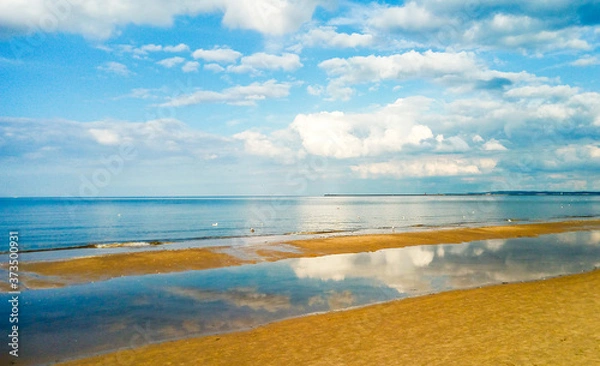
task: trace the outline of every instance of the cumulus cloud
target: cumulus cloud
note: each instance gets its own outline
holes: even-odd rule
[[[523,98],[543,98],[547,99],[556,98],[565,99],[577,94],[580,89],[566,85],[553,86],[549,85],[541,85],[531,86],[531,85],[511,89],[504,94],[508,97]]]
[[[308,94],[315,96],[319,96],[323,94],[324,90],[324,89],[322,86],[318,85],[308,85],[306,89]]]
[[[593,143],[589,143],[587,144],[570,144],[566,146],[559,147],[549,155],[542,157],[541,163],[543,168],[552,171],[566,171],[582,169],[592,169],[600,167],[600,145]]]
[[[173,57],[165,59],[159,61],[156,63],[167,68],[171,68],[175,66],[184,62],[185,60],[184,58],[180,57]]]
[[[489,173],[497,164],[496,160],[488,158],[475,159],[467,158],[433,157],[425,157],[421,158],[399,161],[393,161],[363,164],[351,166],[351,170],[356,173],[362,178],[392,177],[399,178],[422,177],[457,176],[470,175],[479,175],[485,173]]]
[[[571,65],[576,66],[591,66],[600,64],[600,60],[597,56],[586,55],[572,62]]]
[[[298,55],[297,54],[285,53],[281,55],[276,55],[259,52],[242,58],[239,65],[231,65],[227,67],[227,71],[236,73],[251,72],[257,72],[260,70],[274,70],[293,71],[303,66]]]
[[[209,64],[205,64],[203,67],[204,70],[206,70],[214,72],[221,72],[225,70],[225,68],[216,63],[213,63]]]
[[[451,76],[462,77],[466,74],[472,73],[482,68],[474,54],[465,52],[454,53],[436,52],[430,50],[422,53],[414,51],[386,56],[356,56],[345,59],[339,58],[328,59],[320,63],[319,67],[325,71],[330,79],[329,90],[330,94],[339,95],[340,88],[343,95],[347,95],[348,85],[378,82],[388,80],[403,80],[420,78],[433,79]]]
[[[109,129],[100,129],[92,128],[88,131],[93,137],[96,142],[102,145],[117,145],[120,141],[120,137],[116,132]]]
[[[115,148],[123,144],[134,145],[142,157],[154,156],[187,155],[195,156],[202,158],[210,152],[214,154],[222,149],[230,140],[192,129],[183,122],[173,119],[159,119],[142,122],[114,121],[108,120],[104,121],[84,122],[60,120],[14,119],[0,118],[0,147],[5,143],[4,138],[11,138],[30,142],[23,145],[23,154],[41,151],[46,151],[43,157],[55,162],[58,157],[60,161],[72,159],[83,159],[92,162],[103,157],[107,153],[114,153]]]
[[[193,93],[173,97],[159,106],[165,107],[177,107],[197,104],[210,103],[224,103],[234,105],[255,105],[257,101],[263,100],[269,98],[282,98],[289,95],[290,83],[279,83],[274,80],[269,80],[263,83],[257,82],[243,86],[236,86],[225,89],[221,92],[213,91],[200,90]]]
[[[192,61],[187,61],[182,67],[182,71],[187,73],[192,72],[196,72],[198,69],[200,64],[198,63],[200,62]]]
[[[452,136],[448,138],[444,138],[441,134],[435,137],[438,144],[435,151],[446,152],[465,152],[470,150],[469,144],[462,138],[458,136]]]
[[[381,28],[391,30],[420,31],[438,28],[448,22],[447,20],[434,14],[424,7],[412,1],[402,6],[392,7],[377,7],[369,13],[368,24],[377,28]]]
[[[403,79],[425,77],[437,77],[452,74],[463,74],[479,67],[474,54],[465,52],[456,53],[436,52],[430,50],[422,53],[415,51],[387,56],[357,56],[346,59],[334,58],[323,61],[319,65],[328,75],[346,83],[354,84],[369,81],[379,81],[389,79]]]
[[[192,16],[208,13],[223,13],[222,23],[227,27],[251,30],[270,35],[280,35],[294,31],[304,23],[310,20],[318,1],[280,0],[219,0],[199,1],[177,0],[172,1],[152,0],[132,0],[125,2],[114,0],[107,1],[93,0],[82,2],[49,2],[42,0],[11,0],[0,2],[0,27],[14,32],[31,33],[38,31],[78,33],[90,38],[105,39],[118,33],[118,29],[130,24],[166,27],[173,24],[175,17],[185,15]]]
[[[329,157],[342,158],[348,158],[381,154],[387,152],[398,152],[407,144],[419,145],[422,141],[433,137],[432,131],[426,126],[418,123],[419,112],[427,108],[429,100],[417,97],[401,99],[371,114],[346,114],[342,112],[324,112],[312,114],[301,114],[296,117],[290,127],[299,134],[303,146],[309,154]]]
[[[340,25],[367,26],[370,31],[375,32],[378,40],[386,40],[388,46],[395,48],[438,47],[453,49],[503,49],[518,50],[528,54],[537,55],[547,52],[561,51],[565,49],[580,50],[590,49],[594,38],[588,31],[589,27],[597,25],[598,21],[593,21],[597,6],[589,0],[579,2],[559,1],[543,2],[539,1],[523,2],[517,4],[504,1],[458,1],[421,0],[407,2],[400,6],[382,5],[374,2],[366,5],[354,5],[351,12],[332,20],[329,24]]]
[[[327,26],[312,29],[298,37],[301,46],[310,47],[319,47],[346,48],[365,47],[371,45],[375,38],[370,34],[363,34],[354,32],[350,34],[346,33],[338,33],[335,27]]]
[[[127,66],[121,63],[112,61],[111,62],[107,62],[102,65],[97,67],[98,70],[108,73],[110,73],[122,76],[129,76],[133,74],[133,72],[129,70]]]
[[[254,131],[246,131],[233,135],[233,138],[243,141],[245,152],[252,155],[266,157],[286,163],[293,163],[299,158],[303,157],[304,154],[300,151],[291,148],[290,145],[294,144],[293,137],[289,135],[286,131],[280,131],[276,132],[270,136]]]
[[[190,50],[188,45],[181,43],[180,44],[172,46],[164,46],[163,49],[164,52],[170,52],[175,53],[182,52],[186,52]]]
[[[483,149],[487,151],[504,151],[508,149],[500,143],[500,142],[495,139],[490,139],[490,140],[483,144]]]
[[[560,29],[556,30],[549,27],[545,20],[533,18],[527,15],[516,15],[499,13],[486,20],[474,24],[464,32],[464,42],[468,44],[481,45],[485,47],[495,46],[501,48],[519,49],[527,52],[531,50],[538,52],[567,49],[586,50],[590,48],[588,42],[581,38],[581,31],[573,28]]]
[[[304,23],[311,19],[313,12],[320,1],[312,0],[233,0],[225,1],[226,5],[226,9],[223,18],[223,24],[231,28],[235,28],[255,30],[265,34],[274,35],[282,35],[296,30]]]
[[[195,59],[202,59],[209,62],[226,63],[233,63],[243,55],[239,52],[226,47],[218,48],[208,49],[210,50],[202,49],[198,49],[193,52],[192,55]]]

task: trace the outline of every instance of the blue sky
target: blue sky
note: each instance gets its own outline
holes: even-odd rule
[[[367,193],[420,193],[504,190],[600,190],[600,54],[600,2],[556,0],[518,3],[504,0],[477,1],[439,0],[396,2],[293,0],[149,0],[4,0],[0,4],[0,196],[100,196],[185,195]]]

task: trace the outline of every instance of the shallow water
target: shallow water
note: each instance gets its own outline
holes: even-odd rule
[[[0,231],[19,231],[23,246],[22,250],[42,250],[128,242],[147,243],[154,241],[193,241],[196,246],[216,245],[214,239],[233,238],[242,244],[254,236],[267,238],[272,235],[284,235],[323,232],[389,232],[393,227],[402,232],[415,226],[445,226],[489,224],[511,221],[543,221],[572,217],[600,216],[600,196],[418,196],[414,197],[208,197],[186,198],[105,198],[89,199],[67,198],[0,198]],[[0,252],[6,252],[6,248],[0,247]]]
[[[600,231],[555,234],[531,238],[478,241],[460,244],[409,247],[366,253],[334,255],[316,258],[289,259],[277,262],[181,273],[128,277],[58,289],[26,291],[21,294],[21,351],[20,364],[40,364],[123,348],[136,347],[165,340],[240,330],[290,317],[348,308],[431,293],[507,282],[528,281],[600,268]],[[6,317],[1,317],[0,326],[7,330]],[[8,361],[5,351],[1,353],[0,362]],[[0,300],[5,303],[6,294]]]

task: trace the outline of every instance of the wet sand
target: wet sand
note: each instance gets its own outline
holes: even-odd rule
[[[71,259],[67,260],[43,262],[23,262],[20,267],[23,272],[40,276],[47,276],[47,278],[37,280],[40,286],[36,287],[36,283],[26,275],[24,283],[31,288],[52,287],[59,285],[105,280],[116,277],[162,273],[178,272],[190,270],[199,270],[253,263],[249,260],[245,260],[204,248],[199,249],[137,252]]]
[[[285,242],[286,246],[293,250],[282,250],[279,244],[258,245],[236,248],[229,253],[224,247],[175,250],[145,251],[45,262],[23,262],[20,268],[23,273],[23,284],[30,288],[52,287],[103,280],[124,276],[176,272],[224,267],[266,261],[274,261],[287,258],[314,257],[335,254],[364,252],[418,245],[449,244],[480,240],[526,237],[580,230],[600,230],[600,219],[556,222],[472,228],[457,228],[398,233],[332,237],[328,238]]]
[[[527,283],[512,284],[449,292],[402,300],[350,310],[296,318],[266,325],[249,331],[155,344],[61,364],[64,365],[276,365],[570,365],[600,365],[600,318],[597,313],[600,308],[600,270],[592,272]]]

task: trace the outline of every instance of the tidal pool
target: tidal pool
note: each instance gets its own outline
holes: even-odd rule
[[[181,273],[127,277],[56,289],[24,291],[20,296],[20,356],[16,365],[47,364],[88,355],[175,339],[240,330],[287,318],[319,312],[332,311],[437,292],[511,282],[528,281],[592,270],[600,267],[600,230],[549,235],[532,238],[478,241],[459,244],[407,247],[367,253],[334,255],[315,258],[288,259],[277,262]],[[5,344],[0,360],[4,365],[12,362]],[[8,329],[8,315],[0,320],[1,329]],[[8,295],[3,293],[1,302],[6,304]]]

